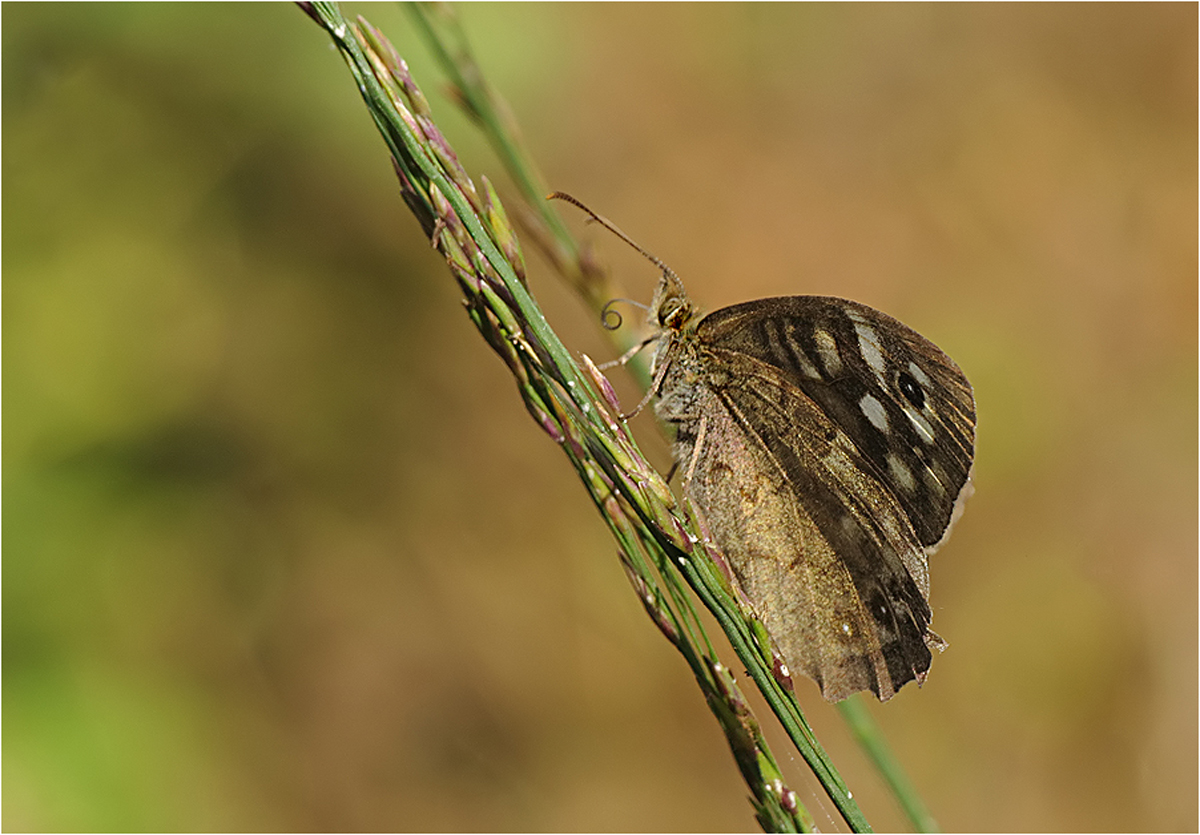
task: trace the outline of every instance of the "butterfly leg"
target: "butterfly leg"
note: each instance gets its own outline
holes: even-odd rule
[[[608,361],[597,366],[599,370],[606,370],[613,367],[626,365],[625,364],[642,350],[660,337],[657,333],[638,343],[617,358],[613,360]]]
[[[620,416],[621,419],[627,421],[638,415],[655,394],[659,392],[663,379],[672,363],[668,360],[657,370],[650,386],[645,395],[632,412]]]

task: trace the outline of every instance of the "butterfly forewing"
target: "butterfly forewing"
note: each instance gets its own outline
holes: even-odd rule
[[[722,309],[701,320],[695,336],[704,345],[753,357],[775,368],[821,408],[827,418],[848,435],[884,484],[905,509],[920,544],[931,549],[943,539],[969,478],[974,446],[974,402],[970,385],[955,363],[933,344],[897,320],[862,304],[830,297],[800,296],[758,300]]]

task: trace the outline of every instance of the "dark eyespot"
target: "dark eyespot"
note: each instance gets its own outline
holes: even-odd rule
[[[901,393],[912,405],[918,409],[922,409],[925,402],[925,396],[923,390],[914,378],[906,372],[900,372],[897,379],[897,384]]]
[[[661,302],[657,312],[657,317],[660,327],[672,330],[680,330],[691,316],[690,305],[687,300],[676,296],[672,296],[665,299]]]

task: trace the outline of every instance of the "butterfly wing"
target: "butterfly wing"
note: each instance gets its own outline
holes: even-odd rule
[[[923,681],[939,639],[930,629],[926,554],[941,541],[969,475],[973,430],[973,403],[966,379],[941,352],[901,324],[867,307],[836,299],[795,297],[763,300],[720,310],[700,322],[694,337],[680,342],[674,367],[663,380],[660,414],[679,424],[678,457],[689,470],[685,490],[700,509],[745,592],[790,665],[813,678],[832,702],[867,688],[886,701],[908,680]],[[945,442],[949,451],[935,453],[925,434]],[[892,378],[905,401],[900,405],[885,384]],[[914,390],[896,369],[921,386]],[[919,465],[931,474],[918,481]]]
[[[972,388],[958,366],[935,345],[895,319],[869,307],[840,298],[799,296],[758,300],[722,309],[706,317],[696,329],[701,345],[759,360],[777,370],[781,378],[807,395],[838,428],[846,433],[890,493],[901,503],[919,542],[930,554],[944,540],[969,490],[974,450],[975,409]]]

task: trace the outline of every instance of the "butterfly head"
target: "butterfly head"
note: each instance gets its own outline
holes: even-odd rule
[[[596,213],[576,199],[565,193],[556,191],[548,195],[548,199],[559,199],[571,203],[588,214],[591,220],[603,226],[616,235],[654,264],[662,271],[662,277],[650,307],[650,324],[659,329],[679,333],[693,317],[694,310],[679,278],[665,263],[639,245],[610,221]]]
[[[650,307],[650,324],[659,329],[679,333],[694,316],[694,308],[677,276],[667,266],[660,264],[664,272]]]

